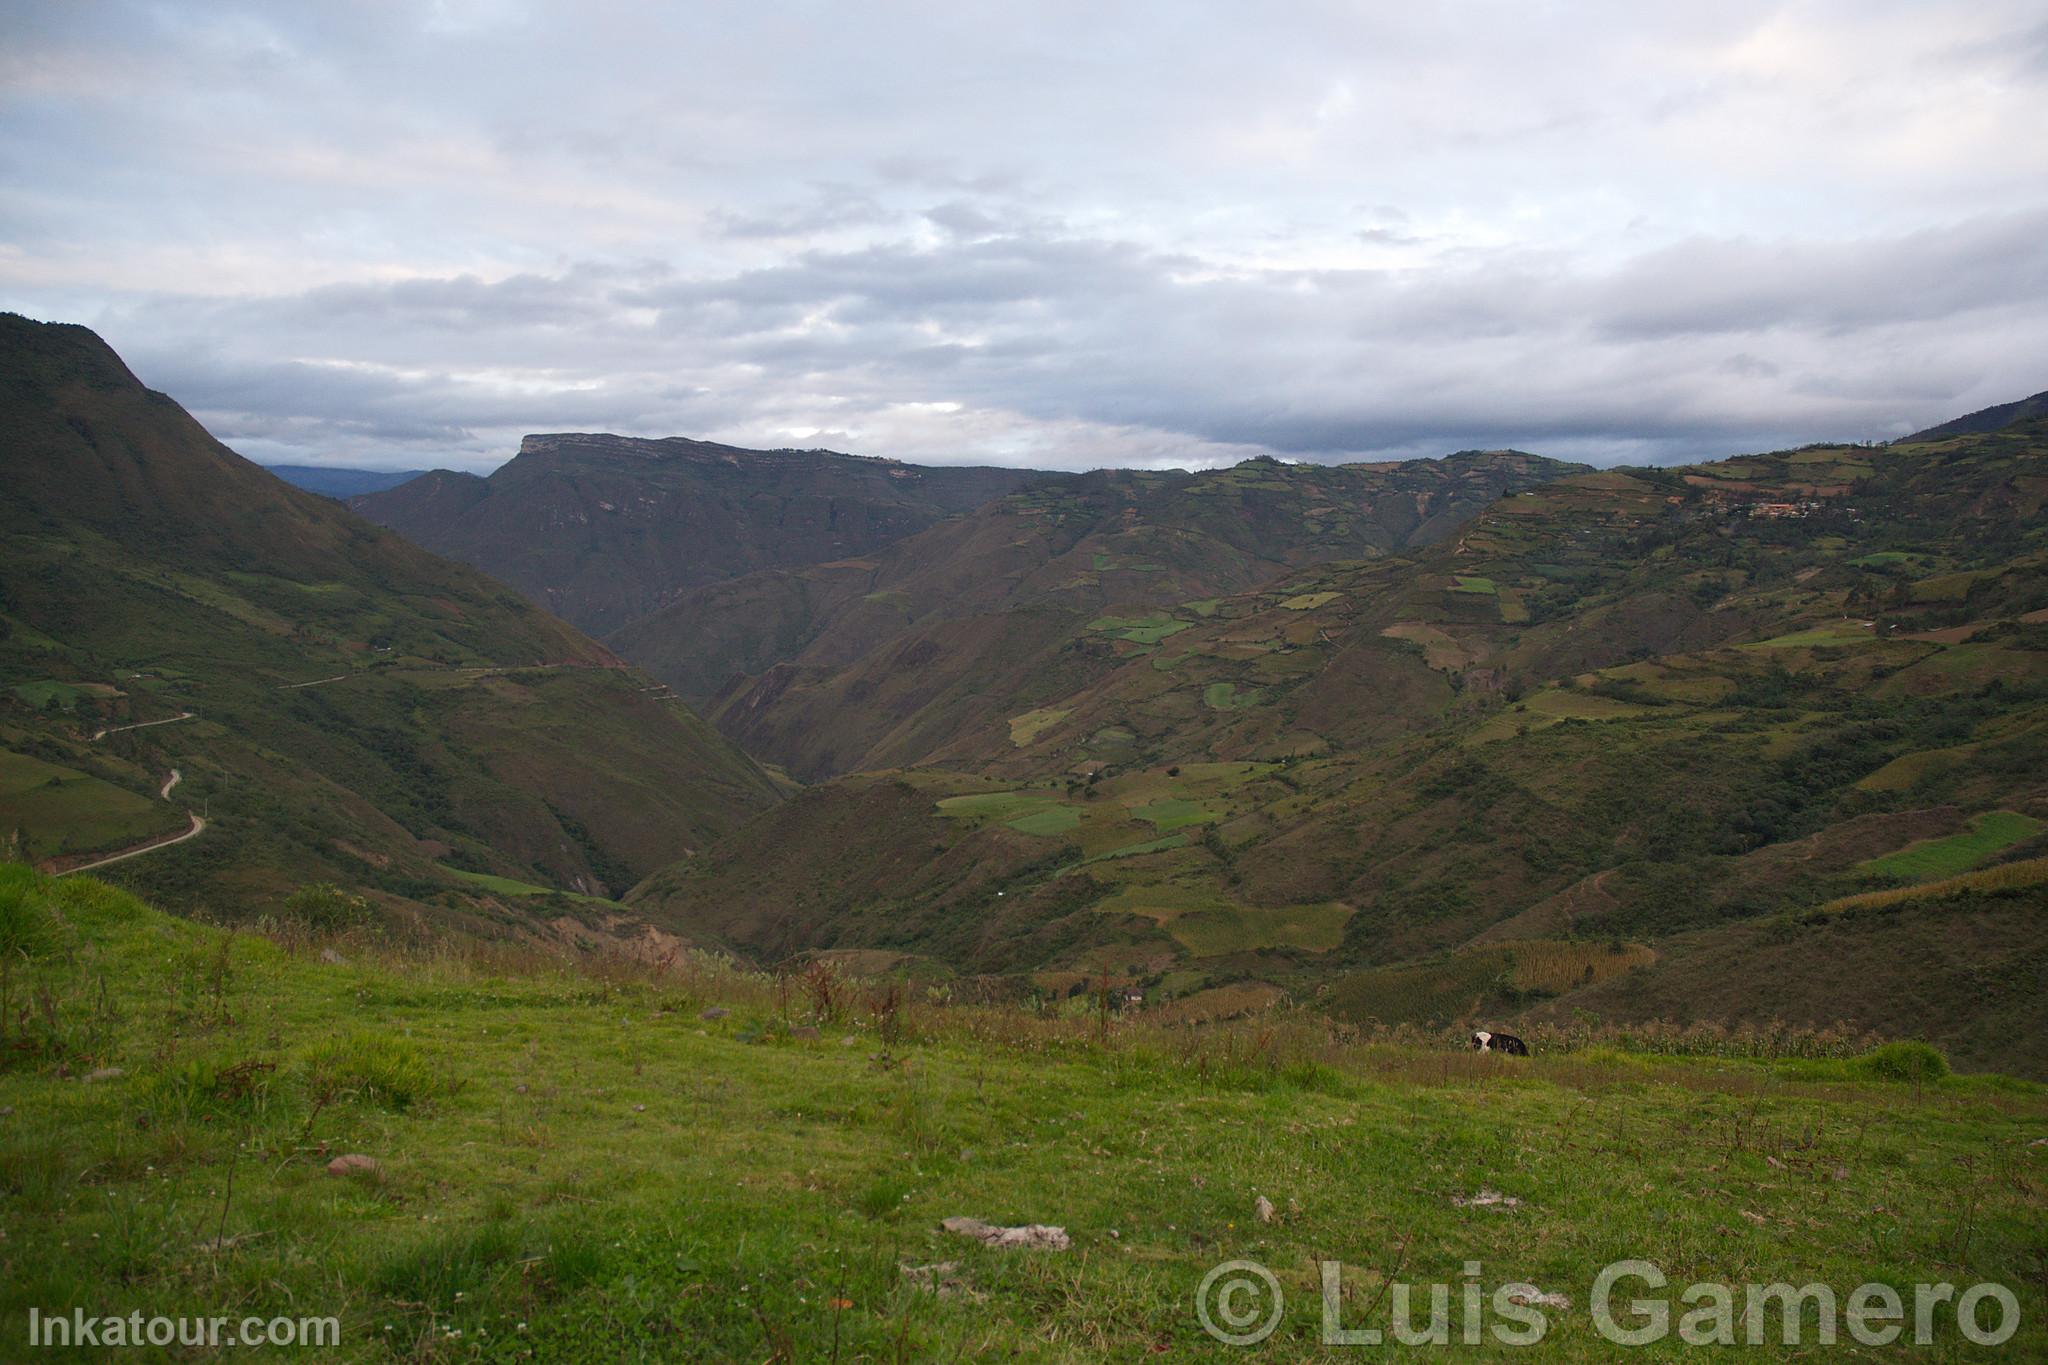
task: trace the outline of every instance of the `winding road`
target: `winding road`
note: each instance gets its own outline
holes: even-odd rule
[[[185,832],[132,847],[120,852],[50,874],[54,877],[89,871],[194,838],[207,827],[207,821],[196,813],[189,813],[190,825]]]
[[[160,790],[160,799],[167,800],[172,789],[181,782],[182,778],[181,770],[172,767]]]
[[[148,727],[174,723],[195,718],[196,714],[188,711],[173,717],[99,729],[90,737],[94,743],[110,734]]]

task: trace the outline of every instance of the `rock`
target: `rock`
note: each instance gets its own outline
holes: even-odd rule
[[[942,1298],[963,1297],[978,1302],[983,1296],[968,1285],[964,1278],[960,1276],[958,1262],[944,1261],[936,1263],[918,1266],[904,1265],[899,1266],[902,1276],[924,1291],[933,1293]]]
[[[119,1067],[102,1067],[87,1074],[82,1078],[85,1083],[89,1084],[122,1078],[126,1074],[124,1069]]]
[[[1522,1202],[1519,1198],[1505,1195],[1489,1187],[1482,1187],[1479,1191],[1468,1197],[1454,1196],[1451,1202],[1458,1207],[1495,1207],[1510,1209],[1519,1207]]]
[[[382,1173],[382,1165],[369,1155],[357,1153],[338,1155],[328,1162],[326,1169],[330,1176],[345,1177],[359,1175],[377,1175]]]
[[[820,1039],[821,1035],[819,1028],[809,1025],[796,1025],[789,1028],[789,1037],[796,1040],[814,1041]]]
[[[977,1240],[988,1246],[1005,1249],[1066,1250],[1071,1247],[1071,1240],[1064,1228],[1037,1224],[1008,1227],[997,1226],[975,1218],[956,1216],[945,1219],[941,1225],[945,1231]]]
[[[1273,1223],[1276,1218],[1276,1208],[1266,1196],[1260,1195],[1256,1199],[1254,1205],[1254,1214],[1257,1221],[1261,1223]]]
[[[646,1104],[636,1104],[632,1107],[635,1113],[645,1112],[646,1108]]]
[[[727,1018],[731,1013],[729,1009],[713,1006],[702,1011],[699,1016],[700,1020],[712,1021]]]
[[[343,966],[347,965],[346,960],[334,948],[328,947],[322,949],[319,955],[319,960],[323,963],[328,965]]]

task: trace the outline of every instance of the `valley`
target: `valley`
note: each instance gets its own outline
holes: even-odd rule
[[[1453,1030],[1481,1018],[1552,1030],[1839,1028],[1936,1041],[1960,1064],[2039,1070],[1999,1041],[2041,1023],[2048,702],[2047,420],[2022,403],[1887,446],[1817,446],[1670,469],[1591,469],[1506,450],[1386,464],[1312,466],[1261,460],[1208,472],[923,470],[849,456],[591,436],[534,437],[490,480],[431,473],[356,503],[426,539],[524,555],[529,593],[615,627],[601,645],[495,585],[244,466],[78,331],[13,324],[15,421],[53,472],[10,482],[5,825],[20,855],[55,870],[90,864],[173,907],[277,915],[309,886],[339,886],[406,931],[592,944],[674,943],[765,964],[873,964],[977,999],[1058,1002],[1102,985],[1193,1014],[1302,1006],[1363,1029]]]

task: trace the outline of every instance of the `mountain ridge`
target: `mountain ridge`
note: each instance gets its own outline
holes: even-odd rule
[[[465,873],[605,895],[716,837],[781,797],[775,782],[661,689],[601,646],[468,567],[440,559],[324,498],[295,488],[221,445],[170,398],[145,388],[115,353],[86,328],[0,316],[0,420],[6,476],[0,492],[0,760],[8,769],[0,832],[38,859],[145,840],[191,805],[211,813],[205,835],[116,865],[119,875],[183,907],[227,899],[253,914],[310,881],[368,886],[405,914],[517,925],[532,921],[478,892]]]
[[[528,434],[514,457],[488,475],[442,474],[350,500],[353,510],[435,551],[475,565],[592,634],[609,633],[695,587],[763,568],[790,567],[865,553],[1040,477],[1035,471],[979,466],[917,466],[886,459],[827,451],[753,450],[683,437],[641,438],[598,433]]]

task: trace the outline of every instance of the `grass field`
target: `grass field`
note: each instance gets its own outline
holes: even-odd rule
[[[1847,623],[1812,628],[1756,642],[1748,647],[1760,649],[1778,649],[1844,646],[1870,643],[1874,638],[1870,630]]]
[[[1212,710],[1242,710],[1257,705],[1263,696],[1262,690],[1257,688],[1241,689],[1234,684],[1226,681],[1207,684],[1203,693],[1204,704]]]
[[[1026,747],[1072,712],[1067,708],[1041,708],[1021,714],[1008,721],[1012,743],[1019,747]]]
[[[118,848],[186,827],[186,818],[179,808],[150,799],[83,772],[0,749],[0,840],[18,834],[23,854],[37,860],[59,854]]]
[[[1167,798],[1148,803],[1133,810],[1132,814],[1163,832],[1214,821],[1220,818],[1218,814],[1184,798]]]
[[[523,897],[559,895],[586,902],[609,905],[615,903],[603,898],[524,882],[505,877],[450,868],[449,872],[461,879],[501,895]]]
[[[341,1343],[319,1358],[353,1361],[851,1361],[1350,1360],[1358,1351],[1320,1348],[1320,1260],[1339,1261],[1344,1325],[1388,1327],[1387,1282],[1458,1285],[1527,1282],[1570,1301],[1546,1310],[1541,1360],[1608,1361],[1619,1353],[1594,1332],[1587,1295],[1602,1266],[1637,1257],[1686,1282],[1827,1284],[2004,1283],[2021,1316],[2003,1359],[2048,1353],[2040,1266],[2042,1088],[1915,1069],[1916,1053],[1840,1061],[1737,1063],[1586,1052],[1515,1060],[1469,1055],[1452,1040],[1358,1044],[1286,1010],[1211,1025],[924,1006],[877,1015],[855,991],[821,1013],[773,983],[690,960],[668,971],[470,951],[414,960],[344,941],[345,962],[160,916],[87,878],[43,885],[11,868],[0,873],[9,929],[29,929],[14,986],[47,993],[53,1006],[13,1033],[0,1076],[0,1334],[21,1343],[27,1313],[335,1316]],[[1272,1340],[1255,1352],[1211,1341],[1195,1311],[1204,1275],[1234,1258],[1267,1266],[1286,1298]],[[1064,1227],[1068,1251],[996,1250],[940,1230],[952,1216]],[[1927,1359],[1974,1358],[1940,1314]],[[374,1172],[334,1177],[326,1163],[344,1152],[370,1156]],[[1742,1358],[1842,1358],[1767,1344]],[[1417,1355],[1504,1358],[1487,1344]]]
[[[1935,840],[1926,840],[1860,865],[1858,871],[1874,876],[1920,880],[1948,877],[1962,872],[1993,855],[2040,832],[2044,822],[2013,811],[1995,811],[1974,818],[1967,832]]]

